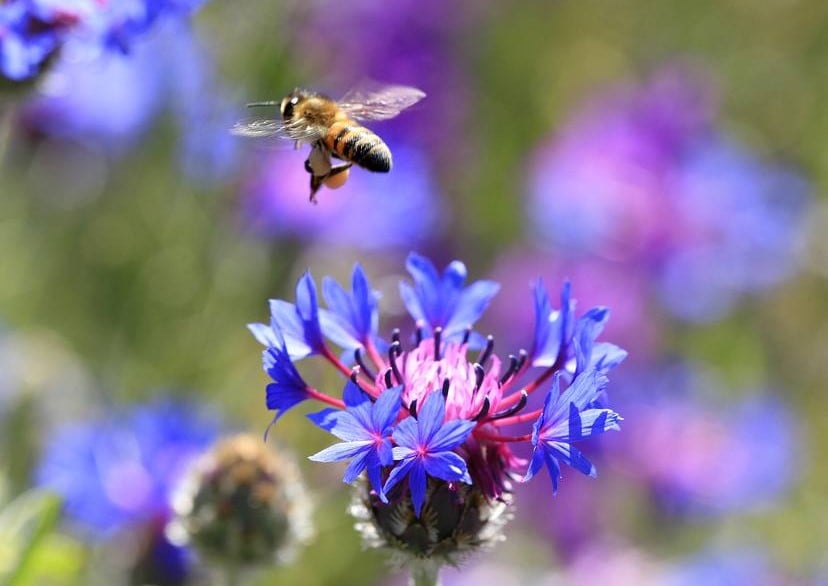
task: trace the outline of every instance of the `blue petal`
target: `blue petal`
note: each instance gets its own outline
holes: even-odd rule
[[[274,422],[290,409],[308,398],[307,394],[304,390],[300,390],[291,385],[285,385],[278,383],[272,383],[267,385],[266,390],[266,404],[268,409],[277,411],[273,421]]]
[[[417,449],[419,445],[419,429],[417,420],[409,416],[399,423],[395,429],[392,437],[399,446],[413,449]]]
[[[338,443],[324,449],[309,457],[310,460],[320,462],[330,462],[346,460],[371,450],[372,443],[369,439],[368,441],[364,441],[346,442]]]
[[[404,478],[414,463],[414,458],[407,458],[400,461],[398,465],[392,469],[387,480],[383,488],[383,492],[386,493]]]
[[[327,408],[319,412],[306,415],[314,424],[323,429],[330,432],[337,424],[339,419],[344,413],[341,409]]]
[[[554,411],[549,419],[555,422],[559,422],[566,417],[570,403],[574,403],[579,410],[583,410],[588,405],[597,399],[601,392],[606,388],[607,382],[606,376],[594,370],[589,370],[576,377],[572,383],[561,396]]]
[[[361,266],[356,263],[352,277],[352,291],[354,306],[354,324],[358,333],[367,341],[378,329],[378,294],[372,290],[365,274]]]
[[[429,443],[429,451],[443,451],[452,449],[463,443],[469,436],[476,426],[475,422],[463,420],[453,420],[445,423],[437,432]]]
[[[384,391],[373,405],[372,414],[372,426],[373,430],[378,431],[384,434],[395,423],[401,408],[401,398],[403,387],[398,386]]]
[[[432,440],[443,424],[445,416],[445,401],[441,393],[437,392],[433,392],[426,397],[424,404],[418,407],[419,412],[417,418],[419,430],[418,437],[418,443],[420,447],[431,446]]]
[[[447,451],[430,454],[423,458],[423,463],[425,470],[430,476],[447,481],[462,481],[471,485],[471,479],[468,473],[467,465],[464,459],[456,453]]]
[[[343,390],[343,400],[347,408],[352,408],[366,403],[370,403],[370,399],[362,389],[356,384],[352,380],[348,379]]]
[[[402,299],[407,310],[415,322],[419,326],[428,326],[427,333],[430,333],[430,323],[421,302],[419,297],[414,289],[407,282],[400,282],[399,286],[401,299]]]
[[[590,461],[575,447],[568,443],[551,442],[543,444],[549,457],[558,457],[572,467],[586,475],[593,477],[597,477],[597,471]]]
[[[525,475],[524,474],[523,482],[527,482],[533,478],[545,463],[546,460],[542,446],[535,446],[529,466]]]
[[[535,334],[533,342],[533,350],[531,354],[531,364],[535,366],[547,367],[551,366],[561,357],[567,355],[574,333],[574,303],[571,299],[571,285],[567,280],[564,284],[561,293],[561,308],[557,311],[553,310],[542,282],[538,280],[535,284]]]
[[[306,340],[303,323],[296,307],[292,304],[282,300],[270,300],[271,322],[271,328],[283,337],[287,351],[292,359],[298,360],[313,354],[313,349]]]
[[[386,466],[392,465],[394,460],[392,447],[390,440],[384,440],[378,444],[376,449],[376,453],[379,465]]]
[[[408,447],[402,446],[394,446],[392,449],[392,457],[394,461],[398,461],[407,459],[413,457],[417,452],[416,450]]]
[[[553,495],[557,494],[559,482],[561,475],[560,466],[557,460],[550,451],[546,449],[546,446],[542,446],[541,451],[553,488]]]
[[[484,312],[491,300],[499,291],[501,285],[492,281],[477,281],[464,290],[460,295],[453,314],[445,325],[445,332],[447,337],[460,333],[465,333],[466,329],[474,325]]]
[[[600,372],[605,373],[617,366],[626,359],[628,353],[620,347],[610,343],[604,342],[594,345],[591,358],[591,366]]]
[[[415,516],[419,518],[425,497],[427,485],[427,481],[426,472],[421,462],[415,460],[409,475],[409,486],[411,495],[411,499],[414,507]]]
[[[382,502],[387,503],[388,501],[382,486],[382,470],[383,464],[375,452],[371,452],[366,463],[366,472],[372,487],[379,497]],[[390,465],[390,461],[384,465]],[[390,455],[390,448],[389,451],[389,457]]]
[[[595,341],[600,334],[609,318],[609,309],[600,307],[598,308],[592,308],[579,319],[576,325],[574,339],[574,346],[576,361],[576,365],[575,376],[587,369],[592,363],[591,357]]]
[[[346,350],[350,360],[352,360],[353,350],[362,347],[363,343],[359,340],[348,322],[334,312],[320,309],[319,314],[320,327],[323,334],[335,344]]]
[[[280,345],[279,341],[272,328],[268,325],[260,323],[253,323],[246,325],[258,342],[267,347],[272,347]]]
[[[366,469],[371,458],[374,453],[372,449],[367,449],[355,455],[353,459],[349,464],[343,476],[343,482],[350,485],[360,474],[364,470]]]

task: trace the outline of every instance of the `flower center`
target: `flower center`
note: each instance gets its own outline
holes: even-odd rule
[[[498,377],[501,366],[500,361],[495,355],[485,359],[489,366],[471,362],[467,355],[468,345],[454,342],[444,343],[439,358],[435,357],[435,344],[433,339],[424,339],[416,348],[402,353],[399,360],[404,387],[403,397],[404,405],[416,401],[416,405],[422,405],[427,396],[433,392],[443,392],[446,402],[446,419],[463,419],[472,420],[484,410],[488,411],[496,408],[502,396]]]

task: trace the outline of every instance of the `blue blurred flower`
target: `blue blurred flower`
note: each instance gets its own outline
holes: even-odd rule
[[[55,54],[68,32],[74,27],[81,26],[91,15],[95,8],[95,3],[91,0],[67,0],[61,3],[33,0],[13,0],[0,4],[0,75],[14,81],[21,81],[35,76],[41,71],[41,67],[48,58]]]
[[[204,0],[120,0],[116,2],[100,2],[93,0],[11,0],[0,5],[0,73],[9,80],[20,81],[43,73],[42,67],[49,58],[65,48],[90,54],[100,54],[109,48],[128,53],[138,37],[145,35],[160,19],[168,18],[172,20],[187,18]]]
[[[708,84],[680,69],[664,69],[643,86],[623,88],[588,107],[538,150],[530,177],[528,217],[540,239],[548,245],[584,255],[598,255],[646,273],[669,310],[682,319],[708,321],[722,315],[742,295],[778,284],[794,270],[798,227],[806,214],[810,191],[804,180],[790,169],[762,160],[727,136],[714,123],[715,110]]]
[[[303,155],[286,150],[256,153],[265,160],[257,160],[255,172],[242,188],[244,220],[254,232],[271,237],[297,238],[325,245],[349,245],[364,249],[385,249],[390,246],[401,247],[423,242],[441,227],[441,199],[432,173],[422,151],[394,138],[385,138],[394,155],[395,165],[391,174],[377,174],[358,169],[352,170],[346,184],[335,191],[325,190],[319,194],[320,206],[308,206],[309,177],[303,166]]]
[[[88,537],[101,540],[128,526],[151,523],[167,517],[172,491],[189,463],[216,438],[220,430],[219,418],[195,405],[171,400],[160,400],[117,413],[94,421],[67,424],[50,434],[35,475],[36,484],[54,491],[63,497],[68,520]]]

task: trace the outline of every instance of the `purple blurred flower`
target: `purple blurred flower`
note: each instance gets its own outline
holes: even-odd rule
[[[660,71],[646,86],[625,88],[591,105],[573,119],[563,131],[538,149],[531,175],[528,215],[540,240],[569,252],[601,256],[647,274],[669,310],[682,319],[710,321],[725,312],[741,295],[775,285],[788,276],[794,267],[797,230],[808,204],[808,185],[791,170],[763,161],[722,133],[714,124],[715,109],[708,85],[678,68]]]
[[[189,463],[217,437],[220,427],[216,416],[194,405],[171,400],[160,400],[94,421],[67,424],[51,434],[36,472],[36,484],[60,494],[64,498],[66,515],[71,523],[89,537],[99,541],[128,526],[149,524],[166,518],[170,512],[169,501],[173,490]]]
[[[769,394],[751,394],[740,400],[714,399],[719,383],[687,365],[654,368],[646,376],[626,377],[615,395],[615,402],[621,404],[628,419],[637,422],[610,448],[626,455],[612,460],[618,465],[628,466],[631,476],[644,484],[665,512],[684,515],[705,516],[753,509],[771,504],[790,486],[796,476],[798,447],[793,416],[783,401]]]
[[[279,237],[291,237],[325,244],[350,245],[365,249],[408,246],[423,241],[440,228],[440,198],[430,170],[422,152],[404,143],[391,140],[386,141],[394,154],[395,166],[391,174],[374,174],[361,169],[353,169],[345,186],[334,191],[326,188],[319,194],[320,206],[308,205],[309,178],[303,164],[305,155],[291,151],[275,151],[267,153],[265,161],[257,161],[255,174],[243,188],[243,216],[253,230],[264,235]]]

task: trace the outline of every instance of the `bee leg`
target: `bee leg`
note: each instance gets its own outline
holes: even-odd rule
[[[322,185],[324,180],[328,176],[318,176],[311,174],[310,179],[310,192],[309,201],[313,204],[317,204],[316,194]]]
[[[304,168],[306,172],[312,175],[313,175],[313,170],[311,166],[310,159],[307,159],[304,163]]]
[[[340,165],[332,168],[325,178],[329,177],[334,176],[347,170],[352,167],[352,163],[348,163],[346,164]]]

